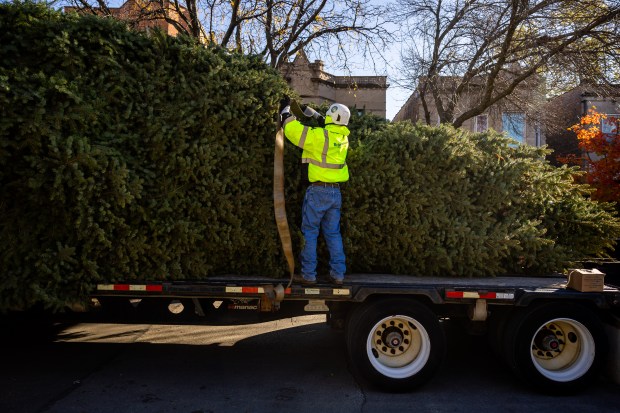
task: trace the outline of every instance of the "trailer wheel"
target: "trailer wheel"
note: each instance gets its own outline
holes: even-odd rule
[[[425,383],[432,378],[444,357],[445,349],[445,337],[436,315],[425,306],[412,300],[396,299],[389,299],[375,302],[357,309],[349,321],[347,332],[347,340],[349,363],[356,376],[377,387],[387,391],[408,391]]]
[[[565,303],[549,303],[518,314],[510,321],[504,337],[505,356],[512,369],[527,383],[544,393],[557,394],[567,394],[583,388],[599,374],[608,349],[607,339],[602,323],[592,311],[580,305]]]

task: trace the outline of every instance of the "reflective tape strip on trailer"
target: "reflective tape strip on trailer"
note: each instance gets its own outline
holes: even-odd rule
[[[479,291],[481,292],[473,291],[465,291],[445,290],[445,299],[486,299],[509,300],[514,300],[515,296],[514,292],[497,292]]]
[[[265,287],[249,287],[231,286],[227,286],[224,291],[227,293],[238,294],[265,294]],[[284,294],[291,294],[291,289],[289,288],[284,290]]]
[[[314,296],[315,295],[330,296],[328,295],[335,296],[351,296],[351,290],[347,288],[302,288],[298,290],[302,295]]]
[[[289,295],[293,294],[297,295],[318,296],[316,295],[348,296],[351,294],[351,290],[347,288],[320,288],[294,288],[288,288],[284,290],[284,295]],[[265,293],[264,287],[252,287],[230,286],[225,287],[225,293],[238,294],[261,294]]]
[[[263,287],[238,287],[235,286],[231,287],[225,287],[225,292],[228,293],[237,293],[242,294],[240,293],[251,294],[261,294],[265,292]]]
[[[162,292],[163,290],[162,285],[133,284],[101,284],[97,285],[97,291],[130,291],[153,292]]]
[[[224,291],[227,293],[246,294],[263,294],[266,292],[264,287],[249,287],[231,286],[227,286]],[[291,294],[291,288],[289,288],[284,290],[284,294]]]
[[[323,296],[346,297],[351,295],[351,290],[348,288],[318,288],[320,287],[310,288],[302,287],[300,288],[288,288],[284,290],[284,295],[305,296]],[[163,292],[163,285],[159,284],[97,284],[97,290],[101,292]],[[262,286],[213,286],[208,288],[211,294],[225,293],[226,294],[253,295],[261,295],[266,293],[266,288]],[[169,287],[166,292],[173,292],[175,287]],[[184,289],[183,292],[188,292],[188,289]]]

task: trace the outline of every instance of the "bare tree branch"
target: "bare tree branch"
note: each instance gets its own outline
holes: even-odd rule
[[[620,4],[615,0],[399,0],[400,16],[410,18],[412,29],[409,34],[410,44],[407,55],[403,56],[403,65],[410,84],[415,84],[425,109],[425,119],[430,122],[426,95],[430,92],[430,98],[439,115],[440,121],[460,126],[467,120],[485,111],[491,106],[511,96],[519,87],[556,71],[567,72],[567,67],[561,68],[562,64],[571,63],[570,69],[582,75],[595,73],[589,67],[602,65],[598,73],[600,80],[605,80],[615,73],[608,62],[618,62]],[[465,109],[457,107],[464,96],[474,92],[477,98]],[[586,55],[591,60],[584,66]]]
[[[128,23],[137,27],[143,22],[163,20],[179,32],[225,48],[235,49],[244,53],[258,54],[274,68],[280,67],[294,54],[305,48],[311,48],[320,54],[340,58],[341,63],[347,61],[344,45],[358,48],[371,60],[370,51],[382,51],[391,35],[386,29],[385,8],[369,4],[369,0],[159,0],[128,0],[121,8],[131,9],[132,13],[124,18]],[[70,2],[79,9],[97,14],[112,15],[106,5],[109,0],[64,0]]]

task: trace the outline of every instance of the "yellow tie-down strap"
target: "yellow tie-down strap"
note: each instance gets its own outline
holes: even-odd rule
[[[295,267],[291,237],[287,219],[284,192],[284,166],[283,162],[284,150],[284,132],[278,120],[275,143],[274,164],[274,176],[273,193],[275,217],[281,243],[289,267],[290,279],[287,288],[291,286]]]

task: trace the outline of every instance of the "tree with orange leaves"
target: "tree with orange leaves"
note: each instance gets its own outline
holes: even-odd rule
[[[597,190],[592,194],[593,198],[603,201],[620,201],[620,141],[618,119],[598,112],[593,107],[586,115],[582,116],[579,122],[568,129],[576,133],[579,147],[583,153],[582,157],[568,156],[561,159],[564,163],[578,163],[585,167],[587,181]]]

